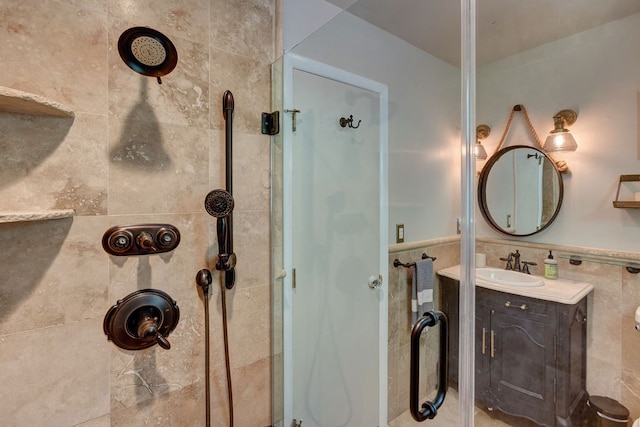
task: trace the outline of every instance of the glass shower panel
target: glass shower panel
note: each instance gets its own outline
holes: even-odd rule
[[[378,94],[308,72],[293,70],[294,105],[299,111],[292,143],[293,235],[292,266],[295,270],[295,286],[292,291],[293,351],[293,417],[310,426],[329,426],[374,425],[378,424],[379,368],[378,348],[380,292],[371,281],[378,280],[380,225],[379,203],[380,185],[378,130],[380,121]],[[346,97],[355,100],[347,112],[342,104]],[[342,127],[338,121],[345,116],[356,119]]]
[[[477,122],[491,126],[491,136],[482,142],[490,156],[499,144],[509,113],[517,103],[526,106],[533,132],[520,115],[515,115],[504,146],[525,145],[541,149],[535,135],[543,142],[553,127],[553,116],[564,108],[576,111],[579,119],[569,129],[579,145],[575,152],[550,152],[554,162],[566,162],[570,172],[562,173],[564,192],[561,210],[551,226],[531,236],[505,239],[480,218],[476,228],[478,245],[487,255],[487,265],[504,269],[505,262],[499,260],[518,248],[522,259],[538,263],[531,266],[531,274],[544,276],[543,260],[552,248],[555,254],[569,247],[576,251],[618,250],[634,240],[631,235],[612,237],[624,221],[611,206],[617,177],[625,167],[638,166],[637,144],[640,53],[635,46],[640,38],[640,3],[633,1],[504,2],[491,0],[478,0],[477,73]],[[592,396],[605,396],[628,408],[631,420],[640,416],[640,400],[636,394],[640,369],[628,346],[632,325],[624,325],[639,301],[619,272],[594,265],[578,267],[560,260],[559,279],[536,290],[490,290],[478,284],[476,309],[483,326],[478,332],[476,346],[482,347],[482,328],[486,331],[485,351],[476,355],[477,412],[476,424],[531,426],[581,425],[587,421],[606,424],[613,420],[594,420],[585,402]],[[548,216],[548,202],[558,195],[558,188],[548,188],[547,170],[531,169],[529,177],[524,174],[534,158],[530,153],[515,166],[516,178],[492,183],[491,192],[515,198],[519,215],[525,210],[538,221]],[[561,301],[552,299],[547,289],[561,285],[565,291],[584,281],[593,286],[594,291]],[[530,194],[528,207],[518,198]],[[606,148],[601,143],[610,140]]]
[[[421,425],[409,414],[411,310],[411,286],[412,268],[393,267],[392,259],[399,257],[405,262],[414,262],[424,251],[437,257],[434,267],[433,284],[435,310],[441,310],[440,285],[436,271],[460,263],[459,240],[456,233],[456,218],[460,217],[461,90],[460,77],[460,5],[456,2],[434,2],[357,0],[293,48],[295,54],[386,85],[389,89],[389,119],[385,125],[388,133],[389,153],[379,166],[389,173],[388,241],[396,243],[396,224],[405,223],[404,245],[389,246],[389,274],[382,281],[382,290],[388,299],[385,303],[388,316],[387,355],[376,363],[379,371],[385,375],[387,424],[393,427]],[[438,359],[439,325],[424,332],[420,340],[420,404],[435,397],[438,384],[438,368],[446,362]],[[320,370],[312,355],[301,358],[299,367],[284,373],[285,389],[288,380],[302,388],[312,386],[304,375],[304,364],[312,366],[311,372],[336,390],[330,398],[340,399],[345,383],[337,369]],[[458,390],[453,382],[435,419],[426,421],[424,425],[445,426],[460,425]],[[337,309],[345,301],[331,297],[325,310],[318,303],[301,310],[300,318],[295,320],[293,329],[303,329],[319,319],[333,319],[325,314]],[[300,263],[313,265],[324,260],[327,264],[322,271],[341,267],[341,262],[326,248],[319,244],[317,251],[305,261],[302,251],[295,250]],[[337,117],[349,117],[354,107],[372,97],[346,92],[334,105]],[[315,358],[328,364],[343,357],[359,360],[364,350],[350,350],[357,354],[336,354],[349,346],[337,349],[329,343],[323,347],[330,353]],[[310,215],[300,215],[307,220],[302,229],[312,233],[314,228],[330,224],[320,216],[322,210],[314,209]],[[332,151],[334,157],[324,168],[319,164],[308,171],[332,171],[334,167],[349,159],[344,152],[336,149]],[[304,119],[303,113],[296,113],[298,139],[305,126],[318,125],[317,119]],[[334,130],[317,141],[329,148],[341,131],[336,120]],[[303,417],[303,424],[312,423],[321,402],[311,399],[311,412]],[[402,33],[410,26],[414,29],[437,28],[436,35]],[[285,89],[283,110],[287,126],[296,105],[287,104]],[[312,194],[301,199],[300,209],[313,209]],[[356,156],[357,161],[346,173],[357,171],[364,157]],[[372,365],[362,363],[360,367],[369,371],[372,377],[377,375]],[[323,88],[313,99],[323,98],[331,91]],[[318,292],[331,293],[331,286],[320,286]],[[350,425],[355,427],[375,425],[353,421]],[[321,162],[323,157],[307,156],[308,161]],[[357,220],[348,229],[352,231],[359,228]],[[366,325],[368,332],[375,332],[375,325]],[[314,339],[319,342],[324,339],[319,331]],[[314,345],[306,347],[312,354],[316,354]],[[286,313],[288,302],[285,297],[282,308]],[[300,272],[296,267],[296,281],[300,280]],[[332,234],[319,233],[325,240]],[[353,113],[355,127],[359,117]],[[297,166],[305,164],[294,158]],[[316,239],[305,238],[308,244]],[[285,416],[285,425],[292,423]],[[437,48],[437,54],[427,51]],[[340,176],[332,172],[331,179]],[[335,419],[332,426],[342,421]]]

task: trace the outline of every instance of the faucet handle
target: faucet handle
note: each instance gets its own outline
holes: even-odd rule
[[[529,265],[534,266],[535,266],[538,264],[534,262],[523,261],[522,263],[523,265],[522,272],[527,274],[531,274],[529,270]]]
[[[512,262],[512,254],[510,253],[507,258],[502,258],[504,257],[499,258],[500,260],[508,262],[505,268],[507,270],[511,270],[513,269]]]

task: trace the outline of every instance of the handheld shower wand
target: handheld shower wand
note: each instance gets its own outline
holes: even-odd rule
[[[234,207],[234,200],[230,193],[221,189],[217,189],[212,191],[206,196],[204,205],[206,210],[209,214],[217,219],[218,258],[215,266],[218,271],[230,272],[235,268],[236,260],[236,256],[233,252],[230,244],[231,238],[230,234],[229,219]],[[229,288],[227,282],[224,283]]]

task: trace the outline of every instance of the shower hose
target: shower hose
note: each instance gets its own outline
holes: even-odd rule
[[[233,397],[231,371],[230,366],[229,347],[228,338],[227,315],[226,294],[226,290],[223,282],[221,280],[222,311],[223,325],[224,351],[225,351],[225,359],[227,383],[229,413],[229,427],[234,427]]]
[[[208,287],[203,288],[204,296],[205,337],[205,391],[206,413],[206,426],[211,427],[210,418],[210,361],[209,324],[209,298]]]
[[[204,300],[205,344],[205,380],[206,426],[211,427],[211,417],[210,408],[211,404],[210,395],[210,339],[209,306],[209,286],[212,281],[211,272],[206,269],[202,269],[198,274],[196,278],[197,283],[202,287]],[[227,384],[229,415],[229,427],[234,427],[233,398],[228,340],[227,314],[226,305],[226,289],[221,281],[221,290],[223,321],[223,330]]]

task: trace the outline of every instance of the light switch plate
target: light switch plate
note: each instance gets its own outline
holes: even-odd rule
[[[396,224],[396,243],[403,243],[404,241],[404,224],[402,223],[398,223],[400,224]]]

